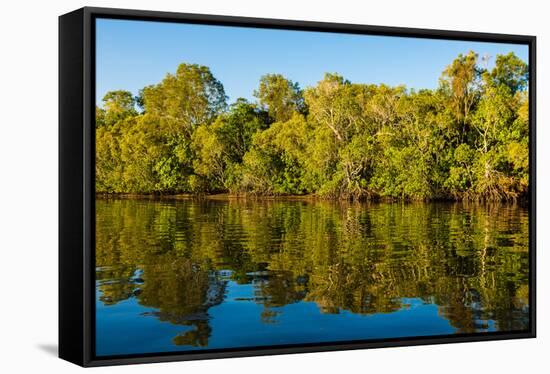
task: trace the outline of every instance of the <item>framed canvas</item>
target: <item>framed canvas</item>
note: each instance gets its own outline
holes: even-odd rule
[[[59,17],[59,357],[83,366],[107,365],[535,337],[535,102],[535,36],[526,36],[97,8],[83,8]]]

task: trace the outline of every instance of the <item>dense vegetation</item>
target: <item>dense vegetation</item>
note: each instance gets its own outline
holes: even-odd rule
[[[181,64],[175,74],[168,74],[160,83],[143,88],[137,98],[127,91],[108,92],[96,112],[96,191],[100,193],[250,193],[264,195],[295,194],[314,194],[321,197],[346,199],[397,198],[416,200],[442,199],[513,200],[526,197],[529,182],[528,167],[528,66],[513,53],[496,56],[493,68],[487,69],[474,52],[459,56],[443,71],[438,89],[409,90],[404,87],[353,83],[336,74],[328,74],[314,86],[302,90],[299,85],[278,74],[263,75],[255,93],[256,103],[240,99],[228,106],[223,86],[205,66]]]

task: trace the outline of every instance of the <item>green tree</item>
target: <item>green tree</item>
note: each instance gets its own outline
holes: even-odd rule
[[[193,136],[193,148],[195,152],[195,158],[193,162],[195,173],[203,179],[202,187],[211,191],[226,190],[238,190],[241,177],[241,165],[245,154],[251,148],[253,135],[268,127],[269,120],[267,113],[260,109],[256,105],[248,103],[245,99],[238,99],[236,103],[232,105],[229,111],[217,117],[212,125],[203,125],[198,127]]]
[[[461,54],[444,70],[440,79],[440,89],[449,97],[449,105],[460,131],[460,141],[464,142],[469,130],[468,124],[470,115],[473,112],[481,94],[481,76],[483,71],[478,65],[478,54],[471,51],[465,55]]]
[[[290,119],[294,112],[304,112],[304,104],[301,90],[298,84],[287,79],[280,74],[268,74],[261,77],[258,90],[254,91],[254,96],[258,98],[259,102],[268,112],[271,118],[275,121],[285,121]]]
[[[129,91],[119,90],[116,91],[110,91],[106,93],[102,100],[103,102],[103,108],[96,108],[96,127],[100,127],[104,125],[111,126],[120,121],[138,114],[135,108],[136,103],[135,99]]]
[[[494,82],[498,86],[503,85],[509,88],[512,94],[514,94],[527,88],[528,80],[528,65],[524,62],[511,51],[508,55],[497,55],[494,67],[490,75]]]
[[[529,113],[527,65],[513,54],[498,55],[493,68],[479,66],[477,53],[471,52],[457,57],[442,73],[438,90],[410,90],[405,87],[353,83],[336,74],[327,73],[321,81],[302,92],[297,84],[278,74],[264,75],[255,94],[259,101],[251,103],[239,98],[227,108],[223,87],[206,66],[181,64],[174,75],[169,74],[159,84],[145,87],[135,99],[128,91],[114,91],[106,94],[102,108],[96,108],[96,190],[105,193],[199,193],[310,194],[333,199],[393,199],[416,200],[441,199],[496,200],[526,198],[529,184]],[[136,104],[143,109],[136,112]]]
[[[355,97],[357,85],[355,86],[341,76],[327,73],[324,78],[318,83],[316,87],[307,89],[305,93],[305,100],[311,116],[319,125],[328,127],[333,133],[337,141],[346,141],[348,137],[354,133],[355,127],[361,119],[360,115],[361,109],[357,104]]]
[[[243,178],[241,184],[241,189],[252,191],[256,193],[271,194],[303,194],[307,189],[303,182],[303,176],[306,171],[303,160],[307,158],[306,149],[308,129],[308,125],[303,115],[296,114],[286,122],[275,122],[266,130],[255,134],[253,138],[253,144],[249,152],[244,155],[243,162]]]
[[[210,122],[226,108],[226,96],[223,86],[213,75],[208,67],[185,63],[179,65],[175,74],[169,74],[158,84],[146,87],[141,91],[141,99],[145,112],[161,117],[171,118],[178,130],[183,132],[190,137],[193,131],[198,125]]]

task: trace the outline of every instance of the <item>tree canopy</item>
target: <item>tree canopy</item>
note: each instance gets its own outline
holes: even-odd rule
[[[453,60],[442,73],[437,89],[410,90],[405,87],[354,83],[335,73],[328,73],[314,86],[302,90],[298,84],[279,74],[268,74],[262,77],[254,94],[258,102],[239,99],[229,105],[222,85],[206,66],[182,63],[173,74],[169,74],[159,83],[142,89],[138,97],[122,90],[106,93],[102,107],[96,108],[96,192],[101,193],[249,193],[265,195],[296,194],[314,194],[319,197],[356,200],[382,198],[420,200],[440,199],[513,200],[527,197],[529,178],[529,136],[528,65],[513,54],[497,55],[490,70],[474,51]]]

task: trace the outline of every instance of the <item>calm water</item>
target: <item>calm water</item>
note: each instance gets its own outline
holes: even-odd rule
[[[516,205],[413,204],[354,204],[296,201],[188,200],[184,201],[120,200],[97,200],[96,242],[96,355],[108,355],[343,341],[430,335],[521,330],[528,328],[528,211]]]

